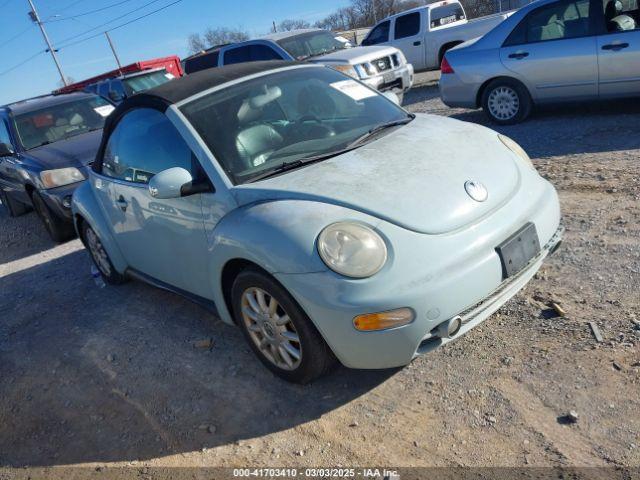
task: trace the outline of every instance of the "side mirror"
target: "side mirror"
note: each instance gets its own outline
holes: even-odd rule
[[[394,103],[399,106],[401,106],[401,104],[399,96],[395,93],[391,91],[386,91],[381,94],[390,100]]]
[[[4,157],[13,155],[15,153],[12,147],[12,146],[9,145],[5,143],[0,143],[0,157]]]
[[[212,185],[208,180],[194,180],[191,174],[183,168],[179,167],[175,167],[162,171],[152,177],[148,186],[150,195],[154,198],[159,199],[167,199],[183,197],[201,193],[211,192],[215,191]]]
[[[184,185],[193,183],[192,175],[186,170],[180,167],[175,167],[160,172],[152,177],[148,186],[150,195],[154,198],[159,199],[165,199],[178,198],[183,196],[181,189]]]

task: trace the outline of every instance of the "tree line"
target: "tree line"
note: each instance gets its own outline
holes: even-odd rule
[[[388,16],[419,6],[433,2],[433,0],[351,0],[351,5],[339,9],[313,24],[303,19],[286,19],[274,24],[271,31],[287,31],[314,27],[336,31],[341,31],[371,27],[378,21]],[[249,33],[241,28],[234,28],[221,27],[217,28],[209,28],[202,33],[191,34],[188,39],[189,52],[194,53],[219,45],[244,41],[250,38]],[[491,14],[497,11],[499,0],[460,0],[470,18]]]

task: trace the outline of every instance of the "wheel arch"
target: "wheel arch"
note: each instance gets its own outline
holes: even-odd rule
[[[532,102],[534,101],[530,91],[526,84],[525,84],[520,80],[514,77],[506,75],[500,75],[491,78],[482,83],[476,95],[476,107],[479,108],[482,106],[482,98],[486,89],[490,83],[496,80],[507,80],[515,82],[521,85],[525,90],[528,94]]]
[[[219,312],[222,316],[226,313],[234,324],[236,323],[233,313],[232,290],[233,284],[238,275],[243,271],[247,269],[255,269],[267,275],[277,282],[274,276],[265,269],[255,262],[247,259],[238,257],[230,259],[226,262],[222,268],[220,276],[220,286],[226,312]]]
[[[452,48],[465,42],[461,40],[457,40],[455,41],[451,41],[444,44],[440,47],[438,55],[438,68],[439,68],[442,62],[442,60],[447,51]]]

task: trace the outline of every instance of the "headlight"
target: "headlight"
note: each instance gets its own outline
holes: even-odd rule
[[[42,171],[40,175],[41,180],[45,188],[52,188],[67,185],[85,180],[84,175],[77,168],[71,167],[58,169]]]
[[[358,78],[358,74],[353,66],[348,64],[340,64],[336,65],[332,65],[332,68],[336,70],[346,74],[354,78]]]
[[[522,159],[528,166],[535,170],[535,168],[530,158],[524,149],[520,145],[510,138],[499,133],[498,137],[503,144]]]
[[[362,64],[357,65],[354,67],[356,71],[361,79],[366,78],[373,76],[377,74],[377,72],[371,63],[367,62]]]
[[[348,277],[357,278],[364,278],[372,276],[384,266],[387,258],[387,250],[384,240],[374,231],[365,225],[347,222],[339,222],[328,226],[320,234],[318,238],[318,249],[320,256],[326,265],[335,272]]]

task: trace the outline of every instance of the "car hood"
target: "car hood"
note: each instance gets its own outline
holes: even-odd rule
[[[412,122],[375,141],[345,154],[264,180],[235,187],[233,191],[239,204],[294,199],[322,202],[342,206],[368,214],[410,230],[428,234],[441,234],[453,231],[475,222],[500,208],[515,194],[520,184],[520,171],[513,153],[502,144],[494,131],[472,124],[432,115],[418,115]],[[464,183],[470,180],[483,183],[489,193],[484,203],[473,200],[466,191]]]
[[[397,48],[386,46],[367,46],[365,47],[356,47],[339,50],[323,56],[313,58],[310,60],[316,63],[337,62],[347,62],[353,64],[357,64],[362,63],[397,53]]]
[[[27,151],[26,154],[36,160],[45,169],[58,168],[62,168],[70,166],[78,167],[85,166],[93,162],[101,141],[102,130],[95,131],[86,133]]]

